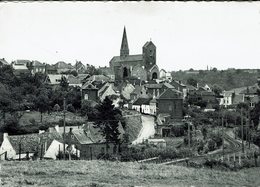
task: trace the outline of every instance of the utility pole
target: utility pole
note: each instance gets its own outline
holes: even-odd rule
[[[63,112],[63,158],[65,161],[66,156],[65,158],[65,127],[66,123],[65,122],[66,108],[66,103],[65,98],[64,96],[63,103],[63,109],[64,107]]]
[[[222,150],[223,162],[224,160],[224,123],[223,114],[222,116]]]
[[[241,126],[242,130],[241,128],[242,140],[242,153],[244,153],[244,133],[243,120],[243,108],[241,108]]]
[[[188,120],[188,145],[190,150],[190,143],[191,145],[190,137],[191,139],[190,134],[190,125]]]

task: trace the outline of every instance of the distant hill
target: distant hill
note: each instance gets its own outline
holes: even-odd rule
[[[245,70],[236,69],[238,70],[231,69],[233,70],[225,70],[217,71],[219,70],[211,71],[213,70],[209,71],[204,70],[194,71],[197,73],[192,73],[192,71],[182,71],[172,72],[172,78],[176,80],[180,80],[186,83],[189,78],[192,78],[196,80],[200,83],[202,84],[206,83],[211,86],[215,85],[219,85],[222,89],[227,90],[243,87],[250,86],[256,83],[257,81],[257,77],[260,76],[260,69],[258,70],[251,70],[253,71]]]

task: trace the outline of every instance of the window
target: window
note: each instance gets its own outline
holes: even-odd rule
[[[84,97],[85,100],[88,100],[88,94],[85,94]]]

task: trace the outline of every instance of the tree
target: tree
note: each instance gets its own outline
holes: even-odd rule
[[[212,88],[212,90],[218,98],[219,95],[220,97],[220,93],[221,94],[223,90],[219,85],[215,84],[214,84]]]
[[[195,87],[197,87],[197,82],[198,84],[197,80],[194,79],[190,77],[190,78],[187,79],[187,84],[191,85]]]
[[[119,122],[122,116],[122,114],[120,110],[114,107],[113,103],[107,96],[100,105],[97,106],[97,114],[95,123],[95,127],[99,128],[99,130],[102,134],[106,141],[106,150],[108,154],[108,146],[110,142],[116,144],[114,145],[118,145],[120,142],[119,136],[120,134],[118,127],[119,129]]]
[[[81,109],[80,112],[82,116],[87,116],[90,121],[95,119],[97,114],[97,110],[95,106],[98,104],[93,101],[88,100],[84,100],[82,103]]]
[[[42,121],[42,115],[43,113],[48,111],[49,107],[49,98],[46,96],[42,94],[37,98],[36,97],[36,101],[35,104],[36,102],[36,107],[37,107],[41,115],[41,123]]]
[[[66,77],[64,76],[62,76],[61,79],[60,85],[64,91],[67,91],[69,86],[69,84]]]
[[[10,93],[10,91],[2,84],[0,84],[0,110],[2,111],[3,115],[4,122],[5,124],[6,117],[6,113],[11,111],[12,107],[11,106],[12,102],[10,98],[9,99]]]
[[[53,110],[57,112],[60,111],[60,107],[59,104],[55,104],[53,108]]]

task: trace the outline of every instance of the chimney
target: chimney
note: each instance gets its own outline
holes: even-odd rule
[[[8,133],[3,133],[3,140],[7,139],[8,137]]]
[[[55,127],[54,127],[57,133],[58,132],[59,134],[59,125],[55,125]]]
[[[72,129],[71,127],[69,132],[72,133],[73,127]]]

